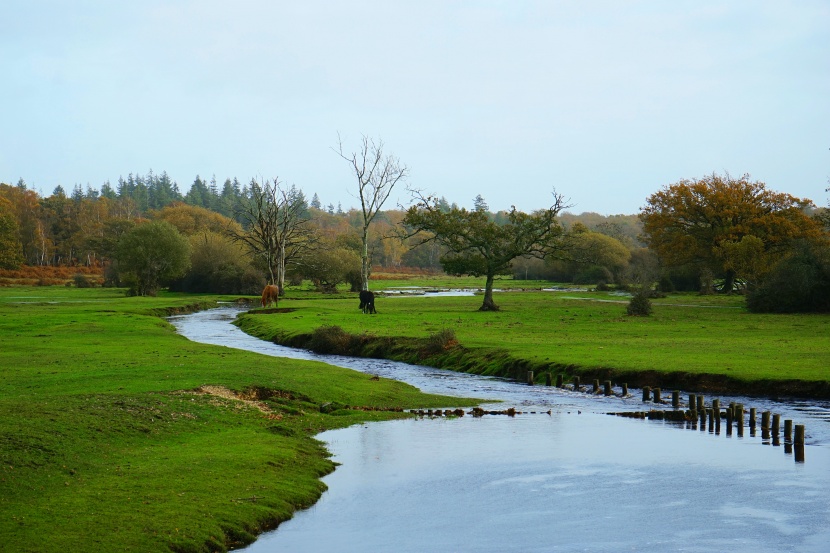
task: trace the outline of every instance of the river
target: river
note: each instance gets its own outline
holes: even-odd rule
[[[231,324],[239,309],[226,307],[170,319],[181,334],[192,340],[253,351],[267,355],[322,361],[410,383],[429,393],[483,398],[482,406],[489,409],[516,408],[522,415],[415,419],[367,424],[319,434],[341,467],[323,479],[329,488],[317,503],[244,549],[248,552],[387,551],[406,552],[659,551],[802,552],[827,553],[830,545],[830,404],[816,401],[777,401],[720,396],[722,404],[737,401],[806,425],[805,463],[758,435],[717,434],[699,426],[611,417],[605,413],[645,409],[636,389],[628,399],[598,396],[381,360],[326,356],[283,347],[250,337]],[[503,404],[487,404],[486,400],[501,400]]]

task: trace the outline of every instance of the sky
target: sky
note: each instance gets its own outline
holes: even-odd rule
[[[764,182],[768,188],[828,206],[830,169],[830,2],[822,0],[791,2],[753,0],[533,1],[371,0],[331,1],[309,0],[74,1],[4,0],[0,7],[0,182],[15,184],[21,177],[29,187],[48,197],[58,184],[69,192],[77,185],[95,188],[129,174],[168,173],[185,193],[196,178],[278,179],[327,204],[358,207],[356,177],[336,151],[340,139],[347,154],[358,150],[363,135],[379,141],[410,170],[406,186],[469,208],[480,194],[493,211],[515,206],[524,212],[551,206],[554,190],[568,199],[573,213],[632,214],[644,206],[649,195],[680,180],[727,173]],[[411,195],[399,184],[384,208],[411,204]]]

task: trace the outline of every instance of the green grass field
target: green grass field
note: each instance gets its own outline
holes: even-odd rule
[[[357,311],[357,297],[330,299],[284,299],[279,306],[296,310],[289,313],[247,316],[242,326],[254,335],[287,337],[307,333],[323,325],[338,325],[349,333],[423,338],[447,328],[453,331],[463,347],[485,350],[500,350],[534,362],[586,368],[613,368],[619,371],[651,371],[725,375],[744,381],[792,379],[821,382],[830,381],[830,315],[788,315],[747,313],[742,296],[702,296],[694,294],[679,294],[653,300],[654,312],[651,317],[631,317],[626,315],[627,298],[609,292],[497,292],[495,299],[502,309],[498,312],[478,312],[482,297],[380,297],[376,303],[379,315],[365,316]],[[374,287],[380,292],[385,280]],[[505,281],[515,286],[523,281]],[[541,288],[536,282],[526,288]]]
[[[426,395],[407,385],[317,363],[276,359],[225,348],[195,344],[177,335],[163,315],[207,307],[227,298],[165,294],[155,298],[127,298],[121,290],[54,287],[0,287],[0,533],[3,551],[211,551],[250,541],[254,535],[315,501],[324,487],[318,479],[334,467],[313,435],[322,430],[401,415],[393,412],[338,408],[330,413],[320,413],[323,403],[383,408],[470,405],[462,400]],[[240,325],[254,335],[288,338],[334,324],[355,335],[425,338],[449,328],[466,350],[475,352],[482,361],[505,355],[542,364],[588,368],[612,367],[620,371],[655,371],[729,375],[742,381],[793,379],[825,384],[830,378],[830,315],[759,315],[746,312],[741,297],[680,295],[654,300],[654,315],[646,318],[625,316],[626,298],[604,292],[540,292],[548,283],[502,280],[496,288],[534,290],[497,293],[501,312],[477,312],[482,297],[379,297],[377,315],[360,314],[356,294],[321,295],[306,289],[292,289],[279,305],[286,312],[245,314]],[[410,286],[476,288],[480,280],[443,278],[373,281],[374,289]]]
[[[393,412],[340,409],[322,415],[322,403],[383,408],[470,405],[466,401],[423,394],[407,385],[317,363],[276,359],[226,348],[195,344],[179,336],[160,315],[212,305],[219,298],[165,294],[157,298],[127,298],[121,290],[51,287],[0,289],[0,551],[214,551],[252,540],[252,536],[315,501],[324,488],[318,477],[334,469],[323,448],[312,436],[322,430],[402,415]],[[246,392],[249,401],[194,391],[200,389]]]

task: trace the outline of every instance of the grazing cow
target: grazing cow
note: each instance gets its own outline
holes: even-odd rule
[[[377,313],[375,307],[375,297],[372,291],[365,290],[360,292],[359,296],[360,298],[360,303],[359,308],[363,311],[364,315],[368,313],[373,314]]]
[[[262,307],[268,307],[272,302],[276,305],[278,302],[279,288],[275,285],[267,285],[263,290],[261,299]]]

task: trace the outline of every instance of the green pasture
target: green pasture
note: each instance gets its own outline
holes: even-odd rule
[[[423,394],[408,385],[318,363],[277,359],[225,348],[195,344],[177,335],[162,315],[209,306],[223,298],[164,294],[156,298],[127,298],[121,290],[50,287],[0,287],[0,541],[1,551],[216,551],[252,540],[252,536],[316,501],[324,487],[318,478],[334,468],[314,434],[327,429],[402,415],[393,412],[351,409],[347,406],[381,408],[471,405],[467,401]],[[252,403],[193,391],[203,386],[223,387],[236,392],[245,392],[267,410],[263,412]],[[320,405],[331,402],[335,410],[322,414]]]
[[[611,293],[591,292],[506,291],[495,295],[500,312],[478,312],[482,297],[379,297],[376,302],[378,315],[359,314],[357,297],[326,300],[282,300],[280,306],[294,310],[290,312],[244,316],[241,326],[254,335],[285,338],[309,332],[320,326],[335,325],[350,333],[423,338],[446,329],[452,330],[463,347],[481,350],[484,364],[487,352],[507,352],[510,356],[535,362],[582,368],[612,368],[619,371],[654,371],[725,375],[741,380],[783,380],[830,381],[830,315],[749,314],[741,296],[678,294],[653,300],[654,312],[650,317],[626,316],[627,297]]]

